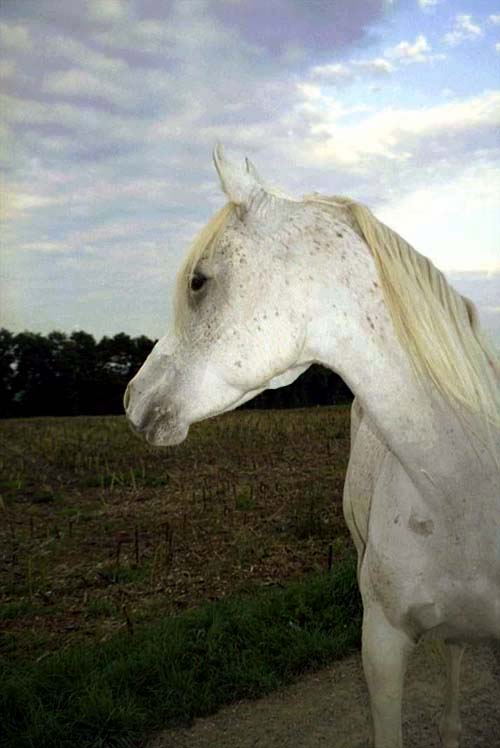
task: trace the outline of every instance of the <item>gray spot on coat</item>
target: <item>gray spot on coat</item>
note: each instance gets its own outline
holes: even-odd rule
[[[417,534],[427,536],[433,534],[434,530],[434,522],[431,520],[421,520],[417,519],[414,515],[411,515],[409,519],[408,525],[411,530]]]

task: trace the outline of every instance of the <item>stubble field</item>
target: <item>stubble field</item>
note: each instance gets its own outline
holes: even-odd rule
[[[0,589],[0,653],[8,659],[37,660],[76,642],[104,642],[122,628],[132,633],[140,624],[196,607],[202,603],[264,587],[278,587],[309,572],[328,569],[353,552],[341,511],[342,490],[349,450],[349,406],[285,411],[241,411],[193,427],[185,444],[159,451],[137,440],[122,417],[12,420],[0,422]]]

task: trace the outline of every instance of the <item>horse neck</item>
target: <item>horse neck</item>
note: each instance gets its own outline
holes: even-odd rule
[[[322,278],[329,277],[334,280],[322,284],[312,322],[309,340],[313,357],[342,376],[359,400],[385,442],[423,492],[437,493],[463,492],[465,472],[471,485],[483,479],[486,452],[468,431],[454,409],[431,384],[419,381],[396,335],[393,324],[383,298],[374,264],[365,247],[353,246],[344,256],[345,268],[330,274],[323,269]]]

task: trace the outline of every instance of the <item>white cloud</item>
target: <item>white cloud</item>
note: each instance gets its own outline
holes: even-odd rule
[[[36,210],[41,208],[45,209],[59,203],[60,199],[58,197],[45,194],[39,194],[35,191],[30,192],[21,186],[13,184],[4,184],[3,189],[2,212],[2,216],[5,221],[9,221],[22,218]]]
[[[175,41],[175,31],[172,25],[151,20],[139,20],[131,26],[126,26],[119,24],[112,26],[107,30],[94,34],[94,38],[99,42],[111,48],[126,49],[135,49],[142,52],[151,53],[165,53]]]
[[[403,41],[391,48],[385,50],[384,54],[387,57],[398,60],[408,60],[412,61],[422,57],[425,53],[430,51],[430,47],[425,37],[420,33],[413,44],[407,41]]]
[[[500,168],[493,164],[478,164],[464,169],[450,181],[437,177],[431,182],[413,190],[401,198],[390,199],[376,214],[395,229],[419,250],[431,258],[441,269],[452,272],[458,269],[464,271],[481,270],[485,272],[500,271],[500,266],[497,237],[498,233],[498,205],[500,201]],[[481,260],[476,251],[481,247]]]
[[[20,24],[11,24],[3,22],[0,22],[0,39],[1,43],[4,48],[19,51],[25,51],[31,49],[32,45],[31,35],[29,30],[27,27]]]
[[[149,226],[148,221],[130,221],[123,220],[110,222],[91,228],[71,232],[66,236],[66,240],[69,245],[76,246],[113,243],[117,241],[121,242],[126,239],[143,236],[145,231]]]
[[[298,83],[297,88],[302,97],[307,100],[316,100],[321,98],[322,94],[320,86],[308,83]]]
[[[488,19],[489,23],[493,25],[500,25],[500,14],[491,14]]]
[[[124,19],[127,15],[127,3],[123,0],[90,0],[88,7],[88,16],[91,20],[99,22],[115,22]]]
[[[236,57],[240,62],[247,56],[254,58],[262,57],[263,52],[261,48],[247,43],[239,36],[219,22],[215,16],[209,13],[210,6],[206,2],[194,0],[172,2],[168,19],[159,20],[148,18],[135,20],[131,23],[117,23],[104,31],[96,32],[92,37],[99,43],[113,49],[161,55],[165,61],[179,60],[196,66],[202,59],[204,68],[208,65],[213,68],[217,59],[223,64]]]
[[[280,58],[283,64],[288,65],[292,65],[304,62],[307,57],[307,50],[302,46],[295,44],[285,44],[282,49]]]
[[[431,54],[431,48],[425,36],[421,34],[416,37],[414,43],[403,41],[391,48],[385,50],[384,55],[388,58],[402,64],[421,63],[426,63],[444,59],[446,55],[440,54]]]
[[[491,342],[496,345],[500,354],[500,307],[497,302],[500,297],[500,269],[490,271],[480,272],[476,271],[447,273],[448,279],[455,288],[462,294],[473,300],[477,308],[483,330],[488,336]]]
[[[102,137],[101,144],[112,138],[114,143],[129,142],[139,139],[144,132],[145,123],[131,116],[117,115],[106,111],[98,110],[91,106],[76,105],[67,103],[47,103],[20,98],[0,95],[0,104],[5,120],[14,126],[18,123],[30,123],[31,127],[38,125],[52,125],[65,128],[71,131],[73,137],[78,137],[82,143],[88,137],[96,144],[95,137]]]
[[[345,64],[339,63],[333,63],[329,64],[325,64],[311,67],[310,73],[312,77],[321,79],[328,83],[335,83],[339,81],[344,81],[352,79],[353,75],[351,70]]]
[[[495,45],[495,51],[498,53],[500,53],[500,42],[497,42]]]
[[[493,161],[495,111],[500,105],[500,92],[488,92],[463,100],[446,100],[427,88],[424,75],[411,77],[412,67],[405,68],[405,77],[430,107],[412,106],[411,87],[401,98],[396,73],[408,62],[427,62],[436,58],[430,48],[431,32],[417,35],[420,12],[414,3],[415,26],[385,57],[382,35],[365,60],[361,45],[336,47],[332,58],[310,46],[300,28],[289,45],[285,22],[271,52],[256,45],[265,43],[237,24],[231,25],[213,2],[150,0],[146,10],[137,2],[88,2],[83,9],[61,0],[61,16],[52,24],[33,19],[26,28],[34,49],[3,68],[19,83],[18,94],[2,98],[2,118],[9,124],[13,148],[6,149],[16,184],[12,188],[9,223],[9,273],[32,280],[33,293],[20,293],[16,307],[23,310],[22,326],[49,325],[35,310],[37,293],[46,300],[54,327],[77,320],[94,331],[130,326],[130,288],[135,286],[136,274],[147,268],[136,332],[150,332],[153,319],[168,296],[167,277],[195,232],[223,201],[209,158],[216,138],[253,158],[265,177],[295,194],[316,189],[359,197],[374,206],[391,197],[405,237],[413,209],[426,220],[426,188],[451,225],[454,241],[463,222],[472,236],[475,215],[486,205],[484,228],[479,227],[477,257],[488,257],[488,232],[495,236],[490,197],[480,190],[493,176],[486,170],[463,181],[464,164]],[[461,189],[480,192],[470,202],[470,217],[463,199],[451,189],[455,179]],[[384,96],[372,97],[370,83],[384,84]],[[344,12],[363,11],[361,0]],[[95,292],[105,300],[90,304]],[[243,1],[238,13],[250,12]],[[288,0],[275,0],[285,9]],[[415,196],[402,205],[405,194]],[[341,89],[354,82],[353,91]]]
[[[384,51],[384,57],[377,57],[370,59],[354,59],[347,63],[335,63],[313,66],[310,70],[310,74],[313,79],[318,79],[328,84],[347,83],[359,78],[361,74],[376,75],[390,75],[397,70],[396,63],[404,64],[428,62],[444,58],[444,55],[430,55],[431,48],[424,35],[418,35],[414,43],[403,41],[397,45]]]
[[[61,66],[66,65],[64,69],[47,74],[42,87],[45,92],[69,97],[82,96],[93,99],[101,99],[120,106],[131,106],[136,98],[137,86],[131,84],[135,77],[126,62],[118,58],[103,54],[69,36],[56,35],[48,39],[46,46],[47,53],[57,60]],[[71,67],[67,67],[67,61],[71,62]]]
[[[26,252],[53,253],[60,253],[69,251],[71,249],[64,242],[46,241],[36,241],[34,242],[28,242],[19,246],[19,250]]]
[[[354,165],[359,164],[374,156],[399,161],[406,161],[412,157],[412,152],[424,139],[439,138],[449,143],[451,138],[488,126],[493,127],[500,125],[500,91],[492,91],[469,99],[455,100],[426,108],[412,109],[386,109],[369,115],[357,123],[342,126],[324,104],[317,110],[315,120],[310,129],[311,136],[324,136],[319,142],[313,138],[309,145],[315,158],[326,163],[336,162]]]
[[[482,36],[482,30],[478,25],[472,22],[472,16],[465,14],[456,15],[454,26],[452,31],[448,33],[443,37],[443,41],[450,46],[456,46],[467,40],[475,40]]]
[[[121,105],[130,104],[133,100],[133,96],[124,86],[109,82],[101,77],[85,71],[76,69],[70,69],[50,74],[46,78],[42,87],[45,92],[62,95],[68,97],[83,97],[97,98]]]
[[[391,74],[396,68],[387,60],[379,57],[369,60],[356,60],[352,62],[354,66],[367,72],[375,74]]]
[[[342,63],[337,63],[325,64],[312,67],[309,72],[310,76],[314,79],[319,80],[327,85],[344,84],[359,79],[362,74],[375,75],[387,75],[393,73],[395,69],[394,65],[386,59],[379,57],[378,58],[353,60],[348,64]]]
[[[115,179],[109,180],[101,179],[98,184],[92,183],[85,187],[77,190],[70,196],[73,203],[88,203],[97,200],[101,203],[120,201],[131,199],[135,201],[143,199],[149,203],[153,202],[167,204],[171,207],[176,203],[173,196],[180,186],[174,181],[166,178],[157,179],[153,178],[149,179],[138,177],[131,179],[121,179],[118,183]]]
[[[11,61],[5,60],[0,62],[0,78],[8,78],[13,76],[15,71],[15,64]]]
[[[45,48],[46,53],[60,59],[69,60],[73,66],[77,66],[99,75],[126,75],[128,71],[128,66],[122,59],[103,54],[69,36],[56,35],[52,36],[46,40]]]
[[[418,3],[420,7],[424,10],[428,8],[431,8],[436,6],[441,0],[418,0]]]

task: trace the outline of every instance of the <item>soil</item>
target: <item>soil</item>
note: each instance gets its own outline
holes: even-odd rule
[[[156,735],[146,748],[266,748],[367,748],[371,745],[368,698],[359,655],[355,655],[318,672],[308,674],[295,683],[259,700],[237,702],[206,718],[197,720],[191,728],[172,729]],[[500,643],[467,647],[463,660],[461,682],[461,713],[463,730],[460,748],[500,748]],[[437,645],[429,642],[418,647],[409,665],[406,683],[403,716],[405,748],[437,748],[441,746],[437,729],[444,693],[444,667]]]

